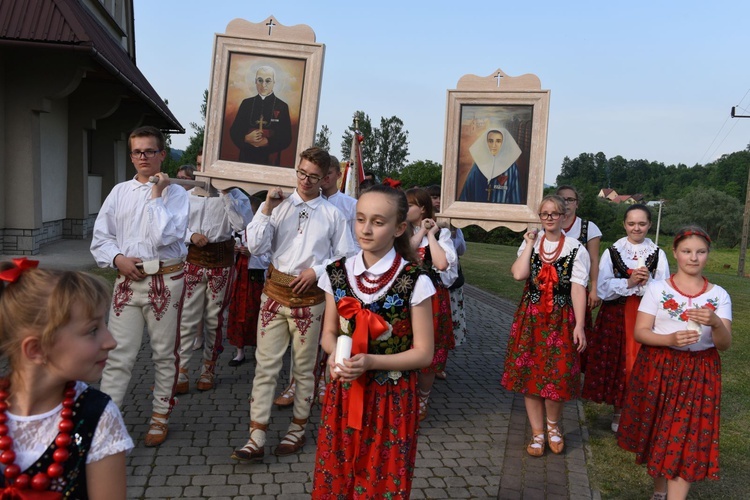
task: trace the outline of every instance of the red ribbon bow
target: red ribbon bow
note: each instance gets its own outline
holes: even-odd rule
[[[30,260],[25,257],[21,258],[11,259],[15,266],[0,272],[0,280],[2,280],[11,283],[15,283],[23,272],[28,269],[38,268],[39,261],[34,260]]]
[[[359,300],[349,296],[341,298],[337,305],[339,315],[349,320],[355,319],[355,327],[352,337],[352,354],[367,353],[369,339],[374,339],[386,332],[390,325],[379,315],[367,309],[363,308]],[[363,377],[361,376],[352,382],[349,399],[348,426],[361,431],[364,400],[364,384]]]
[[[537,286],[542,293],[541,304],[541,308],[543,312],[549,314],[553,308],[553,293],[554,287],[559,281],[559,279],[556,268],[551,264],[547,263],[543,263],[542,267],[537,277]]]

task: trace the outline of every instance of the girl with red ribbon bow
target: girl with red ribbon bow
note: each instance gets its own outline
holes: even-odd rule
[[[433,357],[432,296],[435,290],[430,280],[418,265],[407,234],[407,201],[403,192],[383,185],[375,185],[360,196],[357,205],[355,231],[361,250],[356,256],[331,263],[317,285],[326,292],[326,305],[321,344],[327,354],[331,380],[328,384],[319,427],[312,498],[409,498],[417,449],[418,422],[417,370],[429,365]],[[334,354],[339,336],[351,336],[352,355],[341,363],[336,363]]]
[[[38,262],[23,258],[0,264],[0,349],[7,360],[11,371],[0,380],[0,499],[54,500],[63,498],[126,499],[125,453],[134,447],[118,408],[106,394],[87,386],[82,380],[92,382],[100,378],[109,352],[117,345],[104,322],[110,299],[108,287],[101,279],[79,272],[43,270],[37,269]]]
[[[589,271],[589,257],[585,248],[574,238],[566,238],[562,230],[566,208],[564,200],[555,194],[543,198],[539,208],[539,215],[543,232],[532,229],[525,233],[523,242],[518,251],[518,257],[510,269],[515,280],[526,280],[526,285],[511,328],[501,383],[506,389],[524,394],[524,400],[533,435],[527,449],[530,456],[539,457],[544,454],[545,446],[544,416],[546,411],[546,437],[552,452],[558,454],[564,450],[564,440],[559,425],[565,401],[576,399],[580,391],[580,353],[587,347],[583,321],[586,309],[586,289]]]

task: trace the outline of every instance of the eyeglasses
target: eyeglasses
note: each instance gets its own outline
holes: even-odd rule
[[[311,183],[315,184],[319,183],[322,179],[322,177],[315,175],[311,175],[301,170],[296,170],[296,175],[299,180],[302,180],[309,179]]]
[[[563,214],[555,212],[551,213],[539,213],[538,215],[541,221],[542,220],[556,220],[560,218]]]
[[[578,201],[577,198],[574,198],[571,197],[567,198],[563,198],[563,199],[566,203],[570,203]]]
[[[265,80],[262,78],[257,78],[256,81],[257,84],[261,85],[265,83],[267,85],[269,85],[274,82],[274,80],[270,78],[266,78]]]
[[[161,150],[147,150],[143,151],[135,150],[130,152],[130,157],[134,159],[145,158],[149,159],[154,158],[157,154],[161,152]]]

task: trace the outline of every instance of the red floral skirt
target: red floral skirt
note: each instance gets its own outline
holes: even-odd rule
[[[627,386],[625,364],[626,360],[625,351],[625,304],[612,301],[603,303],[600,309],[594,328],[587,337],[587,347],[586,351],[588,363],[583,386],[582,397],[597,403],[609,404],[619,408],[623,406]]]
[[[257,325],[260,307],[261,296],[265,280],[265,269],[247,269],[248,256],[240,255],[235,265],[235,279],[231,295],[228,314],[227,337],[231,345],[238,348],[257,345]]]
[[[576,399],[580,392],[580,366],[579,355],[573,342],[575,319],[572,306],[555,304],[552,311],[548,314],[543,313],[537,305],[524,296],[515,314],[509,337],[501,385],[509,390],[527,395],[534,395],[556,401],[565,401]]]
[[[381,385],[373,379],[376,372],[366,372],[367,381],[364,392],[364,410],[361,431],[347,427],[349,384],[337,380],[328,382],[326,401],[321,413],[321,420],[318,432],[312,498],[317,499],[371,499],[378,498],[409,499],[417,450],[418,422],[417,372],[407,372],[395,383],[388,381]]]
[[[450,302],[450,293],[448,289],[442,286],[436,286],[436,294],[432,296],[434,339],[434,356],[430,366],[422,369],[422,373],[438,373],[444,371],[446,366],[449,351],[455,349],[455,339],[453,331],[453,325]]]
[[[617,435],[618,445],[625,450],[636,453],[636,463],[646,464],[648,474],[655,478],[663,476],[670,480],[679,477],[689,482],[719,478],[719,432],[721,385],[721,365],[718,351],[714,348],[701,351],[680,351],[665,347],[656,347],[643,345],[640,349],[629,385]]]

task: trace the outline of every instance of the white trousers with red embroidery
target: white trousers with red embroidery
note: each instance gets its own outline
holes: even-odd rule
[[[204,331],[206,335],[204,339],[203,356],[203,362],[215,362],[219,355],[223,350],[222,345],[226,330],[226,313],[230,296],[227,292],[230,288],[232,277],[233,267],[217,268],[205,268],[194,264],[186,263],[185,268],[185,288],[180,328],[180,367],[186,370],[193,354],[192,345],[197,334],[200,321],[204,319]]]
[[[251,421],[268,425],[278,378],[283,362],[283,357],[291,338],[292,348],[292,374],[296,382],[293,414],[296,419],[308,419],[314,396],[314,368],[316,360],[322,318],[325,307],[325,302],[309,307],[290,308],[282,305],[263,294],[261,298],[261,308],[258,323],[258,330],[256,354],[256,366],[251,398]]]
[[[174,273],[150,276],[136,282],[119,275],[115,283],[108,327],[117,342],[117,347],[110,352],[102,377],[101,390],[109,395],[117,405],[121,408],[131,378],[132,372],[141,344],[145,325],[149,336],[154,371],[153,412],[169,415],[173,406],[179,359],[179,328],[184,286],[183,270]]]

